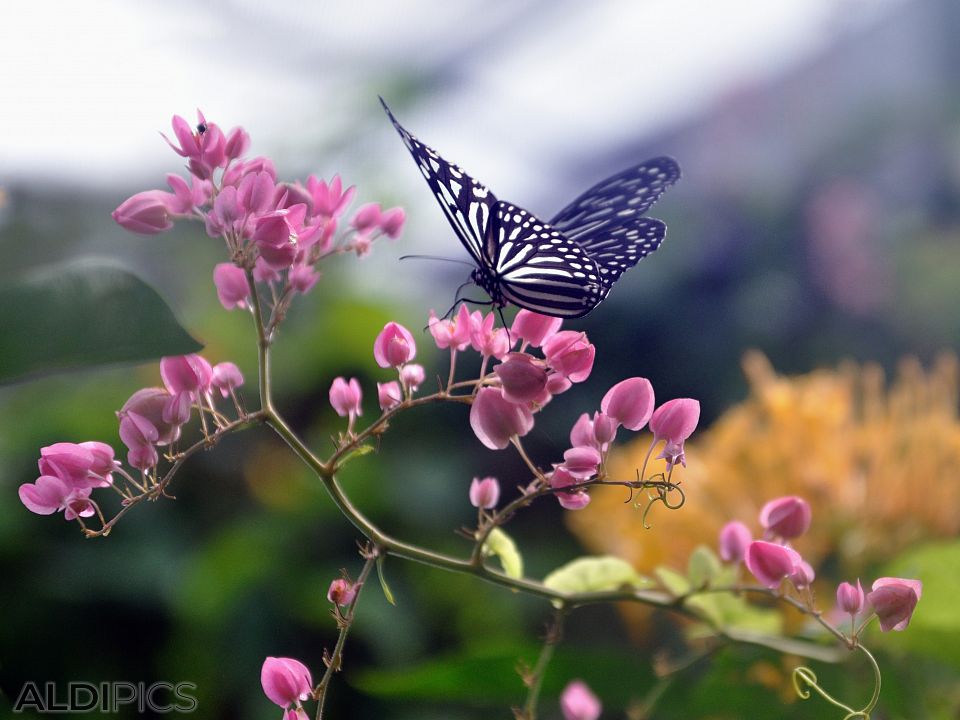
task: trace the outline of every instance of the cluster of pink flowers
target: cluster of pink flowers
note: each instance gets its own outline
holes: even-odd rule
[[[336,230],[356,192],[354,187],[345,188],[337,175],[329,183],[312,175],[304,182],[279,182],[272,161],[262,156],[243,160],[250,143],[249,135],[239,126],[226,134],[214,123],[208,121],[199,113],[196,129],[180,116],[172,118],[175,141],[166,140],[174,151],[188,161],[189,181],[171,173],[166,180],[172,192],[148,189],[127,199],[113,212],[113,219],[128,230],[143,234],[156,234],[169,230],[177,217],[203,220],[209,236],[224,238],[232,261],[215,266],[213,276],[219,299],[226,309],[249,306],[248,270],[257,282],[282,284],[280,296],[308,292],[320,277],[314,265],[331,253],[352,251],[363,257],[378,237],[398,238],[406,218],[402,208],[383,209],[373,202],[359,207],[339,238]]]
[[[136,391],[117,412],[120,438],[128,448],[127,463],[145,475],[157,466],[159,459],[158,448],[171,445],[179,439],[182,428],[190,419],[194,409],[210,414],[216,424],[220,421],[216,413],[216,394],[233,400],[234,405],[240,409],[235,390],[243,384],[243,377],[235,364],[226,362],[213,366],[199,354],[163,358],[160,363],[160,373],[165,387],[148,387]],[[113,485],[113,473],[118,473],[136,486],[135,481],[114,458],[114,449],[105,443],[93,441],[78,444],[61,442],[41,449],[40,476],[35,482],[22,484],[18,493],[25,506],[37,514],[48,514],[63,510],[67,520],[92,516],[98,507],[90,497],[92,489]]]
[[[762,508],[759,517],[760,525],[764,530],[763,539],[754,539],[749,528],[741,521],[731,521],[722,528],[719,537],[719,553],[724,561],[732,563],[744,562],[751,573],[766,587],[776,590],[785,579],[798,590],[809,587],[815,577],[814,569],[789,543],[804,534],[810,527],[812,516],[809,504],[802,497],[786,496],[768,502]],[[856,585],[846,582],[840,583],[836,592],[838,609],[854,618],[868,607],[877,615],[882,631],[906,629],[922,593],[922,582],[918,580],[884,577],[875,581],[872,586],[872,592],[865,594],[858,579]]]

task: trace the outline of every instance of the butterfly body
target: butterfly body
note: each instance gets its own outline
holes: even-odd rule
[[[497,199],[491,191],[404,130],[384,102],[384,107],[457,235],[477,265],[470,278],[489,295],[493,305],[500,308],[509,303],[546,315],[575,318],[586,315],[604,299],[618,278],[643,257],[657,249],[665,236],[665,224],[643,215],[668,186],[680,178],[679,166],[670,158],[657,158],[608,178],[578,197],[548,223],[523,209]]]

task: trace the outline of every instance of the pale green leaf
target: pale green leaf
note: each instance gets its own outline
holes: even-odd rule
[[[484,554],[488,556],[494,555],[498,557],[505,574],[512,578],[523,578],[523,559],[513,539],[500,528],[494,528],[487,537],[483,547]]]
[[[564,565],[550,573],[542,582],[546,587],[563,593],[599,592],[619,589],[624,587],[641,588],[648,587],[653,583],[648,579],[643,577],[625,560],[612,556],[581,557]]]

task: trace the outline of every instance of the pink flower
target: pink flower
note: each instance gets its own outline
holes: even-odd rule
[[[282,278],[279,270],[270,266],[263,257],[257,257],[254,267],[253,274],[256,282],[277,282]]]
[[[759,520],[769,536],[787,539],[798,537],[806,532],[811,522],[811,510],[809,504],[802,498],[795,496],[787,496],[767,502],[761,510]]]
[[[224,149],[227,159],[231,161],[243,156],[249,148],[250,142],[249,134],[241,127],[235,127],[227,135]]]
[[[495,367],[494,371],[500,380],[504,398],[510,402],[523,403],[535,400],[545,389],[547,382],[547,373],[541,364],[535,361],[533,357],[524,353],[509,353],[502,362]]]
[[[744,523],[737,521],[730,521],[722,528],[719,535],[719,554],[723,561],[730,563],[738,563],[743,560],[747,548],[753,540],[751,532]]]
[[[31,512],[42,515],[50,515],[64,508],[73,492],[69,485],[60,478],[53,475],[42,475],[33,483],[25,483],[19,486],[19,496],[21,501]]]
[[[399,207],[395,207],[383,212],[380,219],[380,230],[391,239],[395,239],[399,237],[406,219],[404,210]]]
[[[179,146],[170,141],[164,134],[163,137],[176,153],[188,159],[188,166],[193,174],[203,179],[209,179],[216,168],[224,166],[227,162],[226,147],[227,143],[222,131],[217,125],[206,121],[202,113],[198,110],[198,122],[196,132],[181,116],[174,116],[172,123],[175,136],[179,142]]]
[[[87,441],[79,444],[80,447],[90,452],[93,458],[93,462],[89,469],[88,480],[95,479],[100,480],[93,485],[103,487],[113,483],[111,473],[118,469],[120,465],[115,459],[115,451],[110,445],[97,441]]]
[[[255,223],[253,239],[256,244],[262,259],[273,268],[282,270],[290,266],[293,262],[297,253],[297,235],[294,227],[291,223],[291,208],[267,213],[258,217]]]
[[[223,362],[216,365],[212,368],[212,374],[211,387],[218,390],[224,398],[228,397],[232,392],[243,385],[244,379],[242,374],[237,365],[231,362]]]
[[[650,428],[654,435],[655,441],[665,439],[668,443],[681,444],[693,433],[699,421],[700,405],[696,399],[682,398],[668,401],[655,410],[649,420]]]
[[[752,574],[764,585],[770,588],[777,588],[783,579],[792,575],[796,572],[802,560],[801,556],[793,549],[785,546],[760,540],[756,540],[749,545],[745,554],[745,563]]]
[[[379,203],[368,203],[361,206],[357,211],[351,221],[351,225],[360,233],[364,233],[378,227],[381,223],[381,209]]]
[[[212,378],[212,368],[207,360],[197,354],[187,354],[189,355],[164,357],[160,363],[160,373],[167,390],[172,394],[187,392],[197,395],[208,392]]]
[[[544,342],[558,331],[562,324],[562,319],[535,313],[522,308],[515,317],[511,329],[511,337],[518,337],[534,347],[540,347]]]
[[[172,395],[165,406],[162,413],[162,417],[165,422],[177,425],[182,425],[189,421],[191,413],[191,408],[193,400],[193,394],[187,391],[183,391]]]
[[[130,450],[145,447],[151,447],[157,443],[159,438],[159,432],[156,426],[147,418],[134,411],[122,412],[120,419],[119,434],[121,439]],[[161,419],[165,413],[169,402],[173,397],[168,395],[161,411]]]
[[[416,345],[412,334],[403,326],[395,322],[388,322],[376,339],[374,345],[374,357],[379,366],[384,368],[391,367],[397,368],[412,360],[416,354]]]
[[[628,429],[634,431],[642,429],[651,418],[654,408],[654,392],[651,382],[645,378],[635,377],[621,381],[608,390],[601,403],[601,410]]]
[[[111,215],[116,222],[126,229],[137,233],[151,235],[166,231],[174,226],[170,218],[170,203],[176,200],[174,195],[158,190],[150,190],[138,193],[132,196],[119,205]]]
[[[573,447],[564,452],[564,460],[563,467],[575,478],[579,480],[585,480],[595,475],[599,464],[601,460],[601,455],[595,448],[587,446]]]
[[[264,692],[269,699],[274,703],[285,709],[292,705],[299,705],[301,701],[309,698],[313,688],[312,678],[309,670],[299,661],[289,658],[267,657],[263,664],[261,674],[261,681]]]
[[[307,178],[307,189],[313,199],[313,213],[327,219],[339,217],[350,203],[357,189],[352,186],[343,191],[341,179],[336,174],[329,184],[312,175]]]
[[[668,471],[674,466],[679,464],[686,468],[685,457],[684,443],[678,443],[668,442],[657,456],[657,459],[665,459]]]
[[[575,383],[582,382],[588,378],[592,370],[595,354],[595,347],[589,343],[584,333],[573,331],[559,331],[544,342],[543,349],[548,365],[561,375]]]
[[[470,315],[465,305],[461,305],[456,316],[449,320],[439,320],[431,309],[430,313],[428,327],[434,339],[438,349],[452,348],[462,352],[471,342],[471,322]]]
[[[213,278],[217,291],[218,298],[224,308],[231,311],[234,307],[246,308],[249,295],[249,288],[245,271],[232,263],[219,263],[214,267]]]
[[[94,463],[94,456],[92,451],[78,444],[66,442],[62,442],[41,448],[41,455],[38,465],[41,475],[54,475],[60,478],[72,488],[83,488],[100,486],[103,478],[95,476],[91,478],[91,469]]]
[[[585,683],[579,680],[575,680],[567,685],[561,695],[560,702],[564,720],[598,720],[602,711],[602,706],[601,702]]]
[[[579,510],[585,508],[591,501],[590,495],[582,490],[575,488],[580,481],[571,474],[566,467],[560,465],[555,467],[549,478],[550,486],[555,489],[570,488],[570,492],[560,492],[554,493],[560,505],[566,510]]]
[[[360,585],[349,581],[348,579],[341,577],[332,581],[328,590],[327,597],[330,602],[341,607],[348,606],[353,602],[359,590]]]
[[[918,580],[884,577],[874,581],[871,592],[867,594],[866,599],[872,607],[878,618],[883,632],[904,630],[908,625],[922,593],[922,582]]]
[[[503,397],[502,389],[486,387],[479,389],[472,405],[470,413],[470,424],[479,440],[489,449],[505,449],[513,436],[524,436],[532,429],[534,422],[532,412],[524,405],[510,402]]]
[[[592,447],[602,452],[606,451],[615,438],[618,423],[612,418],[601,412],[596,412],[592,418],[587,413],[583,413],[571,429],[570,437],[571,445],[575,447]]]
[[[505,328],[494,328],[495,316],[492,312],[484,316],[478,311],[471,314],[471,346],[485,357],[493,357],[500,360],[510,351],[510,341]]]
[[[400,404],[403,398],[401,387],[397,381],[393,381],[385,383],[377,383],[378,393],[378,401],[380,406],[383,411],[387,411],[392,409]]]
[[[858,578],[856,585],[846,582],[842,582],[838,585],[836,593],[837,605],[842,611],[851,615],[851,618],[860,613],[864,606],[865,600],[865,595],[860,582]]]
[[[793,571],[788,577],[797,589],[802,589],[810,586],[815,578],[815,573],[813,567],[806,561],[801,559]]]
[[[238,211],[245,214],[258,215],[274,210],[274,200],[276,192],[275,174],[271,170],[252,172],[244,176],[237,187],[236,194],[236,200],[238,207]]]
[[[332,384],[329,393],[329,399],[332,406],[339,416],[343,417],[348,416],[353,417],[362,415],[361,403],[362,399],[362,391],[357,379],[352,377],[348,383],[343,377],[336,377]]]
[[[139,446],[130,448],[127,455],[127,460],[130,465],[145,472],[157,465],[159,461],[159,457],[156,448],[152,445],[141,445]]]
[[[402,384],[413,394],[425,380],[425,369],[420,364],[410,363],[401,367],[399,373]]]
[[[469,490],[469,496],[471,504],[475,507],[485,509],[491,509],[495,507],[499,501],[500,487],[496,478],[491,477],[487,477],[482,479],[476,478],[473,479]]]
[[[117,414],[123,428],[123,419],[132,413],[137,416],[138,422],[145,421],[155,429],[156,435],[156,441],[144,441],[137,444],[156,444],[162,446],[167,445],[179,438],[180,434],[180,426],[163,420],[163,413],[172,394],[161,388],[144,388],[134,393]],[[135,447],[125,442],[129,448]]]
[[[291,287],[297,292],[305,295],[317,283],[320,278],[320,273],[314,269],[312,265],[296,264],[289,270],[288,279]]]

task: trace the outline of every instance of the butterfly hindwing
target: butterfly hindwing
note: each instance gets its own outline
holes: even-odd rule
[[[381,97],[381,102],[395,128],[400,135],[457,235],[476,263],[483,266],[493,254],[489,244],[491,236],[491,224],[497,199],[485,186],[475,180],[457,166],[445,160],[431,148],[421,142],[400,125]]]
[[[642,216],[664,192],[670,186],[680,178],[680,168],[671,157],[659,157],[623,171],[593,186],[558,213],[550,224],[584,249],[599,265],[603,284],[609,288],[626,271],[647,255],[657,250],[665,237],[666,225],[660,221]]]
[[[596,262],[580,247],[554,228],[526,211],[504,202],[499,202],[496,207],[496,219],[495,230],[497,253],[492,262],[494,275],[504,299],[522,308],[557,317],[578,317],[586,314],[602,300],[608,290],[601,281],[601,274]]]

